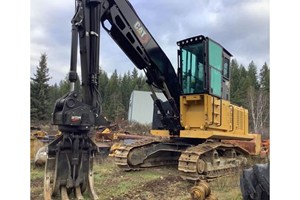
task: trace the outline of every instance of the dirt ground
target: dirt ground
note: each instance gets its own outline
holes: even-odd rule
[[[167,167],[149,168],[144,170],[132,172],[125,172],[119,169],[110,158],[101,159],[95,159],[94,168],[94,174],[95,190],[100,199],[101,200],[187,200],[191,199],[190,194],[190,190],[195,184],[182,180],[178,173],[177,167]],[[241,200],[242,198],[239,183],[240,174],[235,175],[217,179],[210,183],[213,194],[218,197],[219,200]],[[32,162],[30,172],[31,177],[30,180],[30,192],[31,200],[43,200],[43,188],[44,166],[37,167]],[[141,129],[146,129],[148,128],[132,126],[129,132],[142,132]],[[36,148],[32,148],[33,154],[39,149]],[[84,194],[85,199],[89,199],[87,194]],[[130,128],[127,124],[126,131]]]
[[[100,199],[101,200],[154,200],[158,199],[173,200],[186,200],[190,199],[190,190],[194,184],[183,180],[181,178],[178,174],[176,167],[165,167],[146,169],[141,171],[131,172],[123,172],[115,165],[111,159],[107,158],[108,159],[95,161],[94,169],[95,189]],[[210,183],[214,195],[218,197],[219,200],[241,200],[242,198],[239,186],[239,175],[238,175],[221,178]],[[31,181],[30,185],[31,189],[31,200],[43,200],[43,185],[44,167],[37,167],[32,164],[31,167]],[[85,198],[90,199],[84,194]]]

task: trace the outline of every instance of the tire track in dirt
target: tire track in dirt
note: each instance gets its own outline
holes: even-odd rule
[[[184,181],[178,176],[172,176],[170,175],[166,177],[161,177],[158,179],[151,181],[150,181],[131,191],[131,192],[120,197],[114,198],[111,200],[150,200],[163,199],[167,200],[184,199],[189,199],[190,196],[189,191],[191,185]]]

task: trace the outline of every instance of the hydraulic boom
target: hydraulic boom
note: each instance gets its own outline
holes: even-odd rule
[[[138,68],[144,71],[147,77],[147,82],[153,92],[152,98],[163,116],[161,122],[165,128],[171,132],[171,134],[178,135],[181,128],[179,120],[179,107],[180,87],[177,76],[171,63],[165,54],[156,42],[138,16],[131,5],[128,0],[75,0],[75,14],[71,21],[72,27],[71,60],[69,76],[69,80],[71,85],[71,91],[56,101],[53,113],[53,124],[58,126],[59,130],[62,132],[62,136],[49,144],[44,184],[44,199],[50,199],[55,196],[67,197],[69,193],[74,193],[77,198],[81,200],[83,191],[88,189],[92,199],[98,199],[93,187],[93,178],[92,174],[93,158],[97,151],[97,147],[88,135],[94,126],[104,125],[108,123],[101,115],[101,98],[98,89],[100,32],[100,24],[120,47],[136,66]],[[75,91],[74,86],[78,78],[76,66],[77,66],[77,60],[78,40],[81,65],[82,94]],[[153,88],[158,88],[164,93],[168,100],[171,109],[167,110],[163,108],[161,100],[156,97]]]

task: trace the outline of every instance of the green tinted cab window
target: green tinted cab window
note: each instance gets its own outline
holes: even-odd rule
[[[217,96],[221,97],[222,95],[222,50],[224,49],[214,42],[210,40],[209,41],[209,58],[210,78],[210,93]]]
[[[198,93],[202,93],[204,90],[204,64],[203,66],[204,60],[204,47],[203,43],[196,43],[198,44],[194,44],[188,45],[182,48],[181,52],[182,74],[182,85],[183,93],[185,94]]]
[[[213,68],[211,68],[211,93],[217,96],[221,96],[222,95],[221,92],[222,79],[222,75],[221,72]]]
[[[212,66],[217,69],[221,71],[222,69],[222,48],[218,45],[212,41],[210,39],[209,42],[209,62],[210,66]]]

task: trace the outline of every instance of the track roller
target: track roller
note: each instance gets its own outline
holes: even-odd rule
[[[191,188],[191,192],[190,192],[192,200],[217,200],[217,196],[216,198],[212,193],[211,195],[211,189],[208,183],[204,181],[199,181],[201,182],[197,182],[197,184]]]

